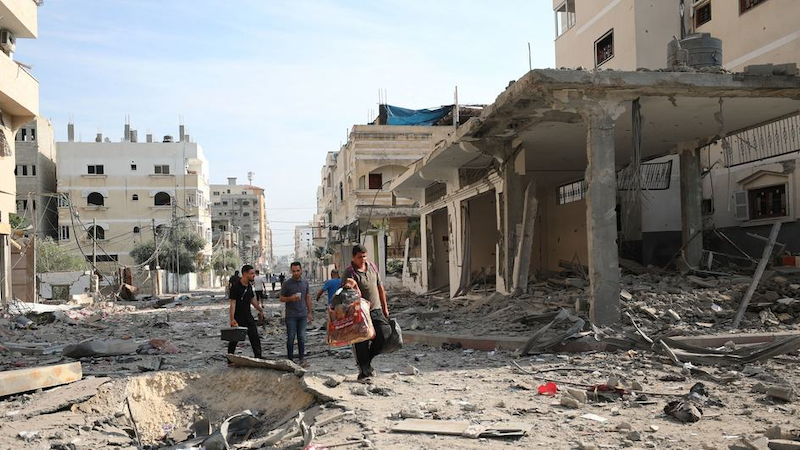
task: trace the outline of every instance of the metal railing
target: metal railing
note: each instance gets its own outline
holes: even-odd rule
[[[800,116],[797,112],[753,127],[730,134],[722,142],[725,166],[730,167],[766,159],[795,152],[800,151]]]

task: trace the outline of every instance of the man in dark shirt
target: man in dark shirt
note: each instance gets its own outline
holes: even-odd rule
[[[287,331],[287,356],[289,360],[293,360],[294,343],[297,339],[300,365],[307,368],[307,363],[305,359],[305,348],[307,324],[312,323],[312,307],[308,281],[302,278],[302,268],[300,262],[293,262],[290,266],[292,277],[281,283],[280,301],[285,304],[285,320]]]
[[[345,279],[341,286],[358,290],[362,298],[370,302],[370,314],[375,330],[375,337],[371,340],[355,344],[356,357],[360,371],[358,379],[363,380],[375,376],[375,372],[371,365],[373,358],[381,353],[385,340],[391,336],[391,326],[388,319],[389,315],[386,293],[380,279],[379,273],[375,264],[367,260],[367,249],[362,245],[355,245],[352,251],[352,263],[345,270]]]
[[[262,358],[262,351],[258,332],[257,323],[251,314],[250,304],[258,310],[259,320],[264,321],[264,313],[255,296],[251,283],[255,277],[255,273],[251,265],[244,265],[242,268],[242,276],[231,286],[229,295],[230,303],[230,326],[235,327],[239,326],[248,328],[248,337],[254,352],[255,358]],[[228,354],[234,354],[236,349],[237,342],[229,342],[228,349]]]

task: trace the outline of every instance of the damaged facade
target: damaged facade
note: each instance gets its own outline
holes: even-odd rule
[[[325,267],[343,267],[350,262],[350,249],[357,243],[363,243],[384,277],[387,272],[387,264],[395,266],[404,259],[406,238],[412,241],[411,255],[419,251],[419,209],[416,201],[402,196],[388,189],[389,182],[403,173],[410,164],[427,155],[435,145],[453,131],[452,116],[443,116],[436,124],[418,125],[387,125],[387,105],[382,105],[380,117],[372,124],[352,126],[348,139],[339,152],[329,152],[322,170],[320,186],[318,190],[318,222],[315,226],[327,231],[327,244],[321,251]]]
[[[704,251],[702,201],[704,182],[700,156],[703,148],[736,131],[797,114],[797,79],[790,65],[763,75],[750,69],[744,73],[728,74],[714,67],[729,60],[744,64],[741,54],[755,50],[725,46],[724,58],[705,71],[684,66],[677,71],[534,70],[510,86],[480,117],[468,123],[391,185],[394,192],[417,199],[421,204],[424,270],[420,290],[447,289],[452,297],[464,293],[477,283],[495,283],[499,293],[525,292],[530,273],[567,267],[587,269],[592,299],[591,318],[597,325],[618,321],[620,256],[648,263],[667,263],[677,251],[683,264],[697,268]],[[577,11],[556,41],[558,65],[634,70],[640,67],[659,69],[668,66],[665,58],[658,64],[648,59],[657,50],[663,56],[673,35],[682,35],[678,10],[659,11],[665,2],[631,2],[584,5],[599,11]],[[773,170],[761,177],[742,178],[745,183],[780,184],[777,175],[789,179],[784,163],[784,169]],[[610,27],[614,42],[602,52],[596,47]],[[636,22],[629,24],[629,17],[620,13],[624,3],[636,9]],[[780,190],[769,197],[748,194],[761,204],[780,196]],[[742,25],[754,27],[742,14]],[[487,224],[486,212],[495,220]],[[647,30],[648,39],[638,39]]]
[[[0,305],[4,306],[12,297],[12,262],[11,250],[13,237],[9,214],[16,212],[17,189],[14,173],[16,166],[16,132],[25,124],[37,117],[39,113],[39,83],[29,72],[27,68],[14,60],[15,39],[36,39],[38,32],[38,2],[31,0],[2,0],[0,4],[0,29],[6,35],[12,38],[0,43],[0,175],[0,242]]]

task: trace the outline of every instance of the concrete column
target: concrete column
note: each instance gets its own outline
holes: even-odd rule
[[[430,290],[429,281],[429,259],[431,255],[428,254],[428,233],[427,224],[428,218],[427,214],[422,213],[420,216],[420,229],[421,251],[420,283],[421,290],[424,292]]]
[[[682,242],[684,249],[685,262],[692,267],[698,267],[702,256],[703,245],[702,232],[702,184],[700,164],[700,154],[694,144],[683,144],[680,149],[680,173],[681,210],[682,232]]]
[[[503,173],[503,195],[504,199],[503,206],[503,226],[502,233],[503,257],[499,268],[502,272],[505,286],[507,290],[513,289],[514,283],[513,277],[514,261],[522,232],[522,227],[525,199],[525,190],[530,179],[525,172],[525,151],[523,147],[517,154],[514,161],[509,161]]]
[[[620,320],[620,276],[617,240],[616,194],[617,190],[616,180],[614,123],[623,108],[616,102],[601,102],[585,112],[584,117],[587,128],[587,152],[588,166],[586,170],[586,180],[588,188],[587,201],[587,232],[590,286],[590,319],[596,326],[612,325]]]

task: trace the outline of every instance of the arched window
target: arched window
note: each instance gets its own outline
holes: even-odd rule
[[[89,239],[104,240],[105,238],[105,231],[102,227],[98,226],[93,226],[88,229],[88,233],[87,234]]]
[[[157,206],[169,206],[171,203],[171,199],[169,194],[165,192],[158,192],[154,197],[154,205]]]
[[[139,199],[139,198],[138,194],[133,194],[132,197],[132,201],[138,201]]]
[[[139,228],[138,226],[133,228],[133,233],[137,234],[140,233],[140,226]]]
[[[104,198],[102,194],[97,192],[93,192],[88,195],[87,200],[87,205],[92,206],[103,206],[104,204]]]

